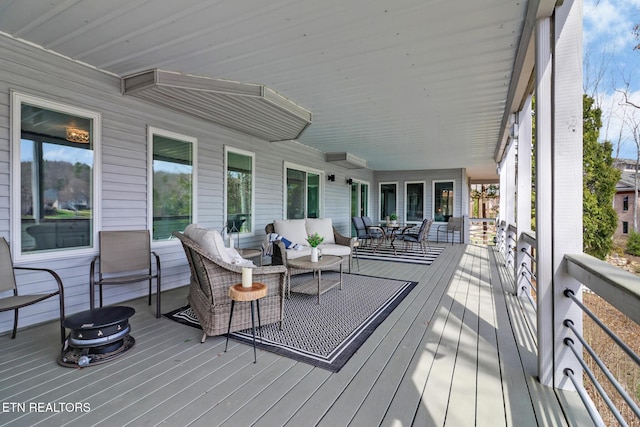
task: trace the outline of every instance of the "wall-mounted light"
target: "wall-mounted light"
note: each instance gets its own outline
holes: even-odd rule
[[[353,179],[351,178],[347,178],[346,180],[346,184],[348,185],[352,185],[353,183]]]
[[[328,181],[333,182],[335,181],[335,174],[332,174],[327,176],[328,180]]]

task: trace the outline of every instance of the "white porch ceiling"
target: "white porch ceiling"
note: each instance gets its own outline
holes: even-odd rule
[[[506,109],[512,108],[508,97],[513,78],[522,79],[513,70],[521,40],[529,1],[523,0],[276,0],[268,1],[154,0],[54,0],[48,1],[0,0],[0,31],[121,77],[154,69],[265,86],[314,114],[312,123],[297,140],[326,153],[346,151],[366,161],[371,170],[398,170],[466,168],[471,178],[482,179],[496,177],[494,155],[501,138],[501,127]]]

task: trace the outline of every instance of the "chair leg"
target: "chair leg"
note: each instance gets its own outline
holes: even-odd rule
[[[102,284],[99,284],[99,297],[100,307],[104,306],[103,305],[103,293]]]
[[[18,308],[14,309],[14,322],[12,334],[12,339],[15,339],[17,331],[18,317]]]
[[[65,339],[65,327],[63,326],[63,322],[65,318],[64,300],[64,296],[63,293],[59,293],[60,309],[60,317],[61,337],[61,343],[64,343]]]
[[[149,279],[148,282],[148,305],[151,306],[152,292],[152,279]]]
[[[157,303],[156,312],[156,318],[160,318],[161,316],[161,282],[160,277],[157,277],[157,281],[156,285],[157,291],[156,300],[157,298],[156,305]]]

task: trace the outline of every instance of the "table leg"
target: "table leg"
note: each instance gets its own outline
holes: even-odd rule
[[[257,362],[256,347],[255,328],[254,311],[254,301],[251,301],[251,310],[252,330],[253,345],[254,355],[254,363],[256,363]]]
[[[318,270],[318,289],[317,304],[320,304],[320,300],[321,282],[321,270]]]
[[[234,310],[235,300],[232,300],[231,303],[231,307],[229,320],[228,329],[226,340],[225,349],[224,351],[226,352],[227,350],[230,332],[230,329],[232,321],[233,312]]]
[[[258,332],[261,342],[262,340],[261,323],[261,319],[259,303],[259,299],[257,300],[256,301],[257,310],[258,320]]]

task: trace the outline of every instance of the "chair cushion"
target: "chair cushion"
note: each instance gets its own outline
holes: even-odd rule
[[[306,221],[306,229],[307,235],[311,236],[315,233],[324,238],[323,243],[329,243],[327,244],[335,243],[335,240],[331,218],[307,218]]]
[[[223,238],[218,230],[211,230],[204,228],[202,228],[196,224],[190,224],[185,229],[184,234],[194,241],[208,253],[212,257],[220,259],[226,263],[247,266],[254,266],[253,262],[242,258],[238,252],[233,248],[229,248],[225,247]]]
[[[341,245],[333,243],[321,243],[318,247],[321,251],[322,255],[346,256],[351,255],[351,248],[348,246]]]
[[[308,244],[306,240],[307,237],[307,233],[304,219],[292,219],[290,220],[274,220],[273,224],[275,232],[290,241],[304,246]]]

